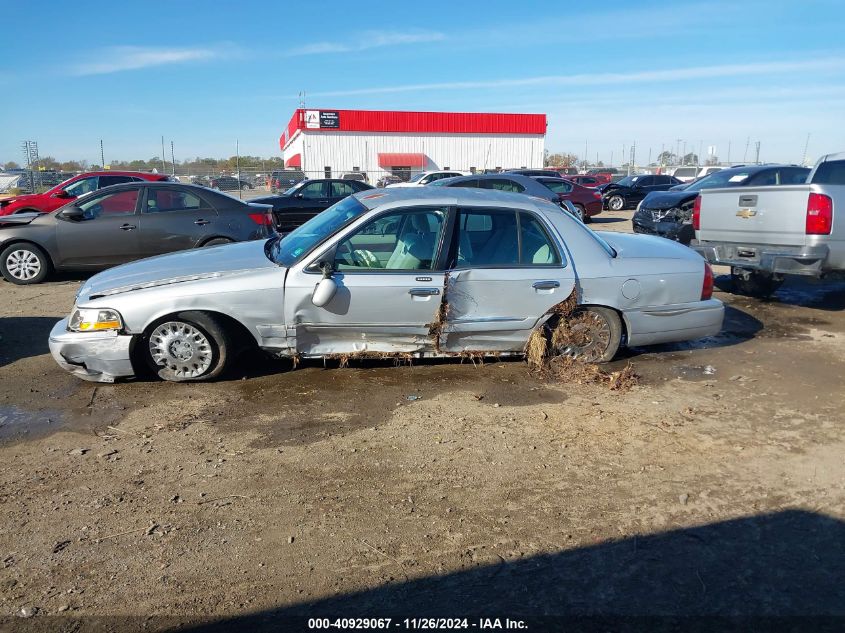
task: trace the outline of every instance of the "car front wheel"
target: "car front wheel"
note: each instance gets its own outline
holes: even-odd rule
[[[200,381],[211,380],[221,375],[226,368],[232,349],[231,339],[225,327],[216,317],[200,312],[183,312],[153,326],[145,338],[145,349],[147,362],[154,372],[162,379],[175,382]]]
[[[625,204],[623,196],[615,195],[609,199],[608,204],[609,208],[614,211],[618,211],[623,209]]]
[[[620,317],[614,310],[598,306],[579,307],[567,317],[563,318],[552,333],[551,345],[553,356],[566,356],[589,363],[603,363],[612,360],[621,345],[622,327]]]
[[[33,244],[27,243],[17,243],[9,246],[0,253],[0,273],[7,281],[19,285],[27,285],[40,283],[46,279],[52,268],[52,263],[44,251]]]

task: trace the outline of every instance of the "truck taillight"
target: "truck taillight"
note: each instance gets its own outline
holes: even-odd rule
[[[259,225],[264,226],[273,226],[273,215],[269,212],[264,213],[250,213],[249,216],[252,221]]]
[[[703,301],[711,299],[712,297],[714,286],[714,279],[712,269],[708,262],[704,262],[704,276],[701,294],[701,300]]]
[[[695,199],[693,209],[692,221],[692,225],[694,230],[700,230],[700,222],[701,200],[701,195],[699,194]]]
[[[832,229],[833,213],[833,205],[832,198],[826,195],[817,193],[810,193],[808,199],[806,215],[806,226],[805,233],[808,235],[829,235]]]

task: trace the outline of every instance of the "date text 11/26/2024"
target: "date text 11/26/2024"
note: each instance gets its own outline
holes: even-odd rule
[[[528,628],[526,622],[522,620],[505,618],[480,618],[476,619],[460,618],[407,618],[399,620],[387,618],[308,618],[308,630],[333,629],[370,630],[387,630],[391,629],[408,630],[446,630],[457,629],[500,630],[524,630]]]

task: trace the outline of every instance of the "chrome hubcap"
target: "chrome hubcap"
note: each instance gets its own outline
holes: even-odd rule
[[[564,355],[590,362],[602,357],[610,344],[611,336],[611,329],[609,324],[600,314],[590,311],[581,311],[575,313],[564,323],[559,326],[566,329],[562,337],[563,341],[556,351],[560,355]]]
[[[38,275],[42,268],[41,262],[39,258],[34,252],[24,249],[20,249],[12,252],[8,255],[5,263],[8,271],[14,278],[21,280],[30,280]]]
[[[187,378],[200,376],[208,370],[213,360],[213,353],[210,343],[204,334],[192,325],[182,322],[167,322],[157,327],[150,336],[149,344],[150,354],[157,365],[168,368],[173,371],[175,376]]]
[[[623,206],[623,201],[621,197],[616,196],[616,197],[611,198],[609,205],[612,210],[621,210]]]

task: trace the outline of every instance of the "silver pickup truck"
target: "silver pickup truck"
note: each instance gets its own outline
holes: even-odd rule
[[[845,276],[845,153],[826,155],[818,161],[808,176],[806,184],[702,190],[695,202],[693,213],[693,225],[696,235],[690,246],[712,264],[730,266],[735,291],[741,294],[764,297],[773,293],[783,282],[785,275],[800,275],[822,278]],[[837,211],[842,217],[837,221],[835,215]]]

